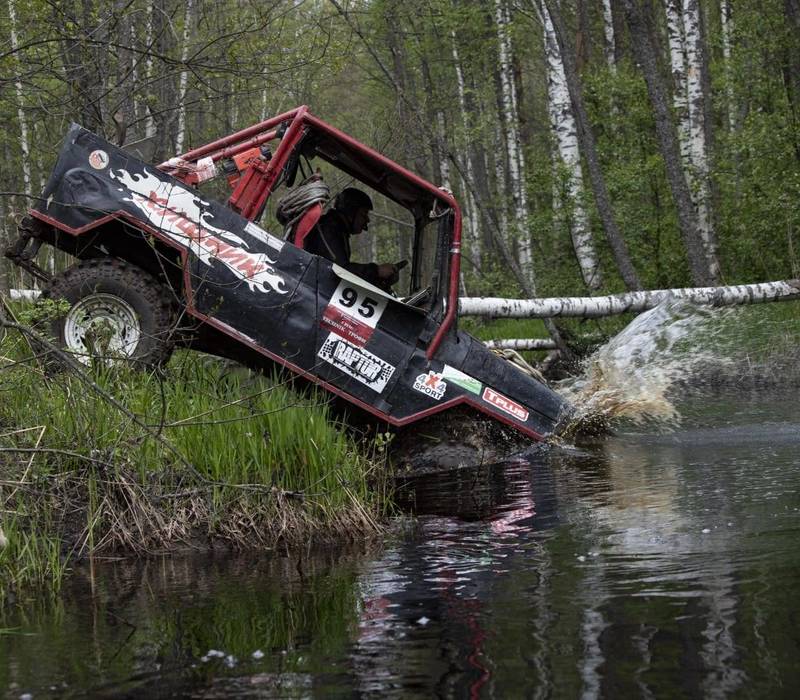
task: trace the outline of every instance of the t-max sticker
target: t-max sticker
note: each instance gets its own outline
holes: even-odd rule
[[[379,393],[384,390],[395,369],[392,365],[364,349],[353,344],[344,338],[334,333],[330,333],[318,352],[318,357],[375,391]]]
[[[482,396],[483,400],[504,412],[523,422],[528,420],[529,413],[524,407],[503,395],[486,386]]]
[[[197,194],[171,182],[165,182],[146,170],[141,174],[131,174],[123,169],[110,171],[110,177],[121,184],[132,196],[125,199],[137,206],[156,228],[181,245],[186,247],[204,263],[210,266],[212,259],[218,260],[249,286],[252,291],[286,293],[284,279],[276,273],[273,267],[277,260],[269,258],[265,253],[254,253],[247,250],[247,243],[239,236],[229,231],[211,225],[208,220],[212,216],[207,212],[202,212],[200,207],[209,205],[199,198]]]
[[[376,295],[372,296],[369,291],[358,287],[343,279],[334,292],[322,316],[321,325],[335,332],[356,345],[363,347],[371,336],[387,305],[387,299]]]

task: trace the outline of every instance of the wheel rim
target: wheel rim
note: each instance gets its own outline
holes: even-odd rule
[[[96,293],[82,299],[74,305],[66,315],[64,326],[64,340],[67,349],[76,355],[81,362],[88,364],[95,358],[110,363],[115,358],[132,358],[142,334],[138,316],[131,305],[123,299],[112,294]]]

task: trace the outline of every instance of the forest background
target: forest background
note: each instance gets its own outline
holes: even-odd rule
[[[374,0],[236,1],[180,0],[0,0],[0,159],[0,245],[14,239],[17,222],[46,182],[68,124],[73,120],[119,144],[149,138],[156,162],[303,103],[314,113],[433,182],[452,189],[465,213],[462,292],[466,295],[519,296],[604,293],[635,289],[800,278],[800,0]],[[411,231],[388,201],[378,199],[364,255],[393,260],[407,257]],[[0,263],[0,290],[25,283],[5,260]],[[42,264],[56,270],[68,263],[43,252]]]

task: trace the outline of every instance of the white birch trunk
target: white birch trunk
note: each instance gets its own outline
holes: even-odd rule
[[[31,205],[32,190],[29,131],[27,119],[24,109],[24,95],[22,83],[18,75],[14,82],[17,101],[17,110],[20,132],[20,144],[22,155],[22,167],[24,192],[26,196],[25,208]],[[11,49],[14,55],[14,65],[18,67],[20,63],[17,53],[19,46],[17,30],[17,22],[15,0],[8,0]]]
[[[705,250],[709,268],[713,280],[719,280],[721,276],[716,246],[716,239],[711,212],[711,195],[704,86],[702,76],[703,53],[704,49],[700,25],[700,10],[698,0],[683,0],[683,24],[686,50],[687,98],[689,116],[690,162],[688,169],[690,176],[690,186],[697,212],[698,228]]]
[[[239,100],[234,99],[230,109],[230,122],[235,129],[239,121]]]
[[[7,232],[7,228],[6,201],[4,197],[0,196],[0,245],[5,249],[9,242],[9,238]],[[0,295],[6,295],[10,294],[9,288],[11,284],[10,264],[0,264]],[[2,317],[2,307],[0,304],[0,317]],[[0,336],[2,336],[2,331],[0,331]]]
[[[510,17],[504,0],[495,0],[495,15],[499,54],[502,107],[510,191],[512,196],[515,228],[519,237],[519,256],[520,264],[529,281],[533,282],[531,243],[528,228],[528,211],[525,184],[525,165],[518,125],[518,109],[512,63],[512,50],[508,27]]]
[[[519,351],[522,350],[553,350],[557,349],[557,345],[554,340],[545,338],[534,338],[532,339],[498,339],[485,341],[485,345],[491,349],[510,349]]]
[[[21,300],[32,301],[38,299],[41,294],[40,290],[36,289],[15,289],[13,288],[9,290],[9,296],[11,300]]]
[[[665,0],[665,6],[671,71],[673,82],[673,105],[677,120],[677,127],[681,154],[685,167],[690,161],[690,125],[687,92],[687,73],[684,35],[681,4],[682,0]]]
[[[642,291],[598,297],[566,297],[531,299],[477,298],[464,297],[458,301],[461,316],[478,316],[520,318],[536,318],[571,317],[596,318],[628,312],[640,312],[654,307],[668,299],[685,299],[697,304],[721,306],[751,304],[773,301],[786,301],[800,298],[800,280],[789,280],[755,284],[715,287],[706,287]]]
[[[447,156],[447,150],[445,147],[447,139],[447,132],[444,114],[441,110],[436,113],[438,136],[439,145],[441,181],[440,185],[452,192],[450,176],[450,165]]]
[[[481,262],[480,234],[477,210],[472,192],[473,172],[471,159],[468,153],[464,159],[465,165],[465,177],[467,181],[464,185],[465,199],[465,217],[466,247],[469,252],[472,263],[475,268],[480,270]],[[456,74],[460,112],[465,135],[469,136],[469,127],[465,83],[457,47],[455,32],[451,32],[452,52]]]
[[[585,283],[590,290],[601,289],[602,281],[598,258],[590,228],[589,219],[583,200],[584,190],[577,130],[568,89],[565,72],[551,19],[543,3],[540,8],[544,26],[544,39],[548,78],[548,91],[549,113],[556,146],[554,161],[563,163],[567,173],[567,194],[572,210],[572,216],[561,217],[566,219],[578,263]],[[564,213],[565,203],[561,202],[560,186],[555,194],[555,211],[558,219],[559,212]]]
[[[269,92],[267,87],[263,87],[261,95],[261,112],[260,121],[264,121],[270,116],[269,109]],[[266,84],[266,74],[265,77],[265,86]]]
[[[719,279],[721,275],[711,211],[711,196],[708,147],[704,103],[705,99],[702,75],[703,49],[698,0],[665,0],[671,71],[673,78],[673,105],[676,115],[681,156],[693,204],[697,213],[698,230],[702,240],[708,267],[713,279]]]
[[[731,10],[731,5],[729,0],[720,0],[720,7],[722,48],[724,62],[725,86],[727,105],[727,113],[728,127],[731,132],[735,131],[736,123],[735,109],[733,89],[733,80],[731,60],[732,54],[731,50],[733,26],[733,20]]]
[[[494,135],[494,158],[496,189],[499,197],[502,200],[497,208],[500,232],[508,232],[509,226],[507,208],[504,201],[507,190],[506,174],[504,161],[501,155],[504,145],[503,135],[500,126],[496,124]]]
[[[183,67],[181,71],[179,80],[178,103],[178,120],[176,140],[175,145],[176,153],[181,154],[183,151],[185,136],[186,110],[185,100],[187,91],[188,77],[188,71],[185,67],[188,57],[190,33],[193,16],[193,0],[186,0],[181,53],[181,60]]]
[[[613,18],[611,0],[602,0],[603,29],[604,31],[604,55],[609,69],[612,74],[616,74],[617,69],[615,59],[615,42]]]
[[[146,5],[145,10],[146,21],[145,30],[145,44],[147,53],[144,66],[144,75],[145,91],[148,96],[151,94],[153,73],[153,43],[154,39],[153,32],[153,0],[149,0]],[[151,100],[148,98],[145,105],[145,138],[153,138],[156,134],[156,124],[151,111],[155,106],[151,104]]]

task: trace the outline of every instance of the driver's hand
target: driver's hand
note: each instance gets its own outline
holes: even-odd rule
[[[388,285],[394,285],[399,279],[399,270],[397,266],[389,263],[385,263],[378,266],[378,276],[382,281]]]

